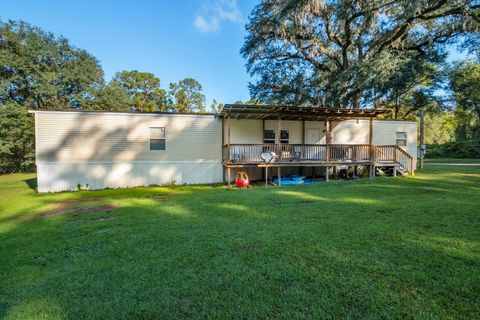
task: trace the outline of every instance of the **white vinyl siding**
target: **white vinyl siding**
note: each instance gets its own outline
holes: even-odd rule
[[[223,171],[221,160],[221,120],[211,115],[144,114],[80,112],[35,112],[38,192],[53,192],[83,188],[94,189],[157,185],[174,183],[178,184],[215,183],[222,181]],[[151,141],[165,139],[165,150],[151,150]]]
[[[230,119],[230,144],[246,144],[250,143],[255,144],[259,144],[263,143],[262,120],[250,120],[248,119],[242,120]],[[224,141],[226,145],[228,142],[228,120],[224,118]]]
[[[170,161],[221,160],[221,121],[213,116],[209,115],[145,114],[77,112],[36,112],[37,144],[36,148],[37,162],[91,162],[95,161],[120,162]],[[150,147],[150,128],[166,127],[165,138],[167,142],[167,152],[151,152]]]
[[[43,163],[37,165],[37,172],[38,188],[39,192],[75,191],[79,188],[84,189],[96,189],[129,187],[170,184],[194,184],[217,183],[222,181],[223,177],[223,171],[222,164],[218,161],[202,161],[170,162],[167,161],[163,162],[125,163],[102,162],[98,163],[61,163],[57,162]]]

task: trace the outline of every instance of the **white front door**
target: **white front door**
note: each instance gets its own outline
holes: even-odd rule
[[[314,129],[308,128],[306,134],[306,144],[316,144],[320,143],[320,129]]]
[[[306,144],[319,144],[320,142],[320,129],[316,129],[310,128],[306,130]],[[304,158],[308,160],[317,160],[321,159],[321,150],[315,147],[306,147],[305,152]]]

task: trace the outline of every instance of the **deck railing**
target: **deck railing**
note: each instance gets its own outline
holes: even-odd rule
[[[370,145],[364,144],[353,145],[345,144],[332,144],[328,145],[322,144],[231,144],[230,147],[224,145],[223,152],[223,160],[228,162],[237,163],[258,163],[264,161],[260,158],[261,153],[270,152],[274,152],[277,156],[276,162],[326,161],[346,161],[357,162],[370,161]]]
[[[360,162],[371,163],[396,164],[412,174],[414,171],[414,164],[413,157],[396,145],[371,146],[367,144],[260,144],[229,144],[231,146],[225,145],[222,150],[224,161],[230,163],[240,163],[245,164],[258,163],[262,163],[261,154],[268,152],[274,152],[277,156],[276,162],[284,163],[293,162],[317,162],[362,163]]]

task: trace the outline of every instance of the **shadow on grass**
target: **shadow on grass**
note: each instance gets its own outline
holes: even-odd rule
[[[480,311],[478,265],[472,257],[478,248],[478,237],[457,246],[454,238],[475,234],[478,227],[475,202],[468,203],[447,189],[437,188],[444,200],[431,203],[421,201],[424,190],[415,188],[420,181],[413,179],[358,184],[352,183],[295,188],[226,192],[221,188],[176,189],[179,194],[174,197],[159,198],[153,193],[141,197],[141,189],[132,197],[121,199],[121,191],[109,192],[122,207],[109,212],[76,216],[62,215],[20,222],[15,227],[0,235],[0,257],[10,257],[2,262],[0,298],[0,317],[29,318],[37,314],[62,318],[168,318],[296,318],[410,318],[473,317]],[[451,189],[460,188],[466,196],[476,194],[462,183],[453,182]],[[379,193],[378,186],[397,183],[401,188],[385,188]],[[445,241],[451,246],[443,251]]]
[[[27,179],[23,180],[29,188],[35,191],[37,191],[38,185],[37,178],[29,178],[31,179]]]

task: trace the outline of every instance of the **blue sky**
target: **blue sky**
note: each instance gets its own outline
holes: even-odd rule
[[[68,38],[73,45],[86,50],[99,59],[105,73],[106,80],[110,80],[115,72],[123,70],[137,70],[151,72],[160,78],[162,87],[166,89],[169,83],[178,81],[186,77],[193,77],[202,84],[207,100],[208,108],[213,98],[225,103],[249,99],[248,84],[250,78],[245,69],[245,62],[239,52],[242,47],[245,33],[244,28],[247,18],[257,1],[253,0],[182,0],[170,1],[166,0],[152,1],[143,0],[129,1],[119,0],[115,1],[85,0],[77,1],[41,0],[0,0],[0,19],[4,21],[10,19],[26,21],[43,29]]]
[[[258,0],[138,0],[134,1],[118,0],[114,1],[86,0],[73,1],[63,0],[0,0],[0,19],[5,21],[10,19],[26,21],[43,29],[68,38],[73,45],[85,49],[98,58],[104,70],[107,82],[117,71],[134,69],[153,73],[160,78],[162,87],[166,89],[169,83],[178,81],[186,77],[193,77],[202,84],[207,100],[207,110],[213,98],[220,102],[228,103],[250,99],[247,86],[250,79],[245,69],[245,62],[239,52],[243,44],[245,34],[244,27],[248,17]],[[451,56],[449,60],[455,60],[466,56],[450,48]]]

